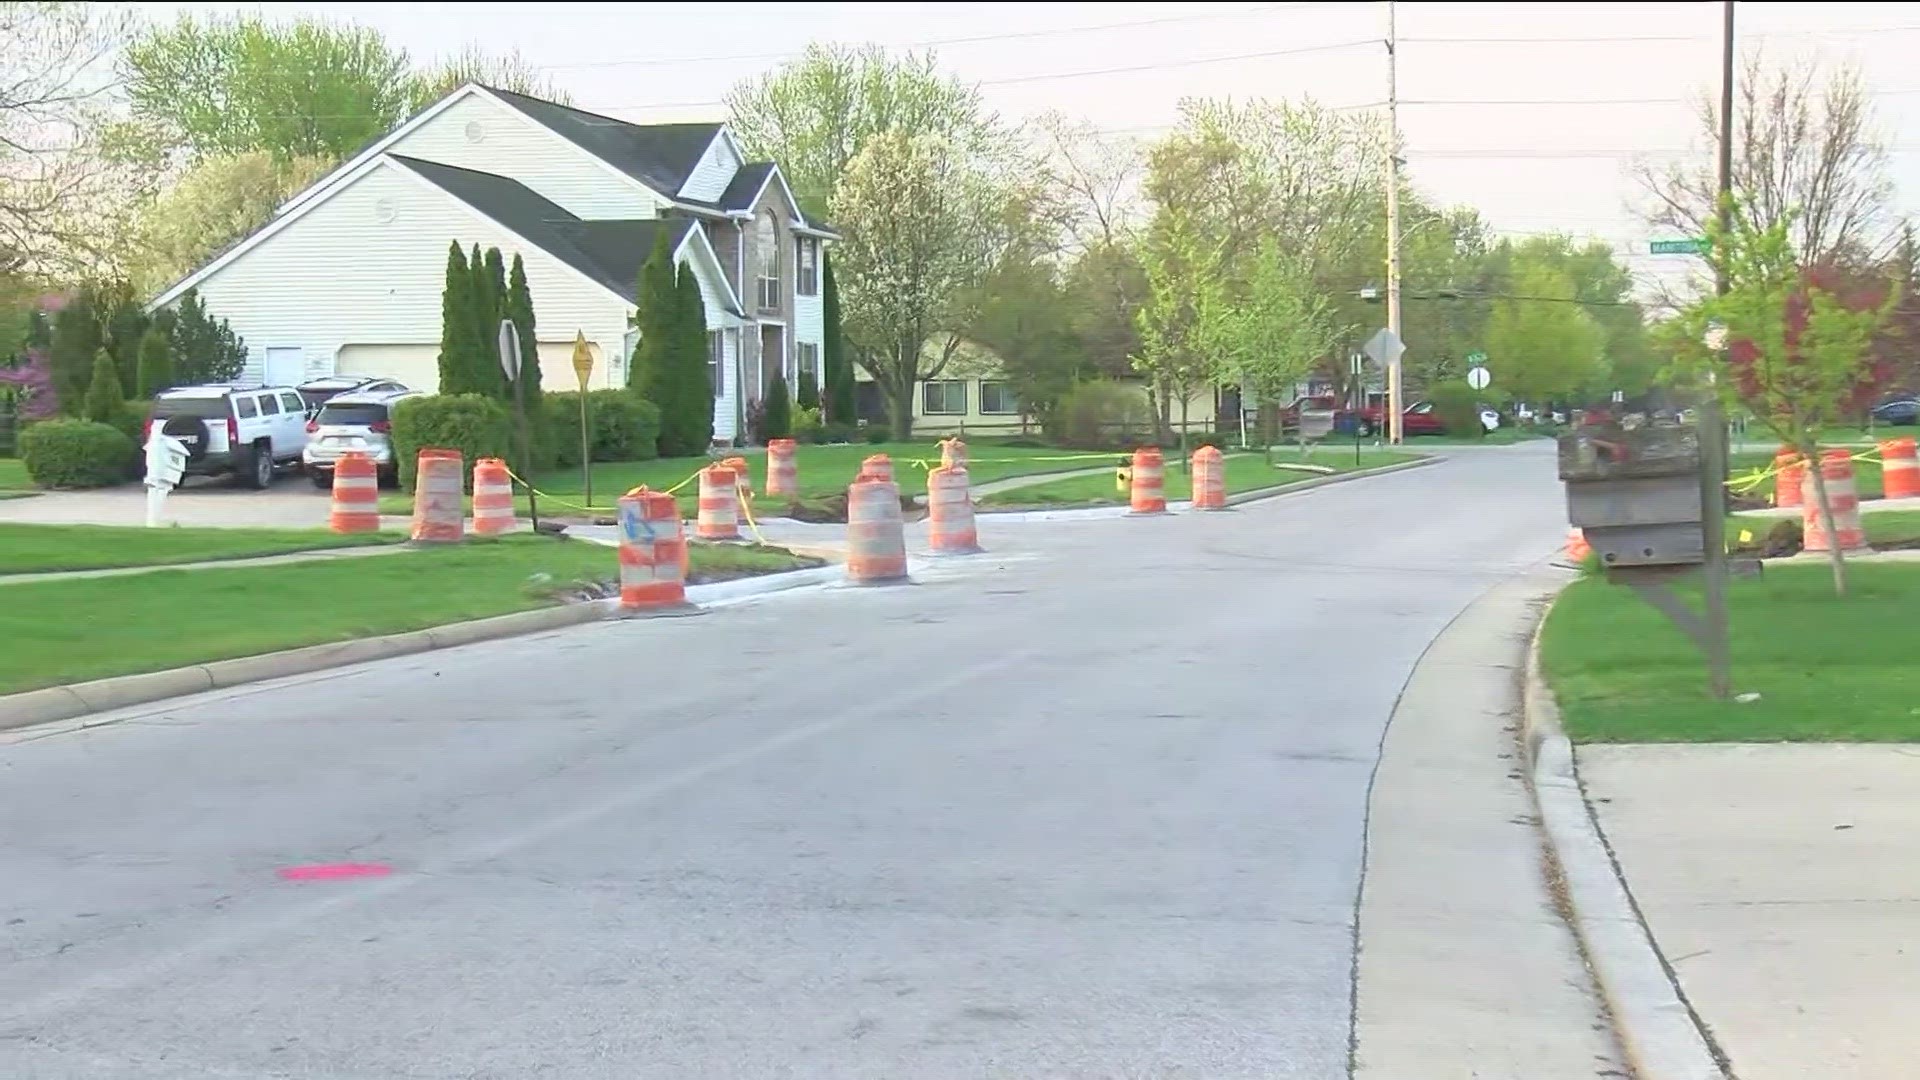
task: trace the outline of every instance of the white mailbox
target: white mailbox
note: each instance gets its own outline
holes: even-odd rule
[[[156,431],[150,437],[145,449],[147,500],[146,527],[159,527],[166,495],[183,479],[189,456],[188,446],[178,438]]]

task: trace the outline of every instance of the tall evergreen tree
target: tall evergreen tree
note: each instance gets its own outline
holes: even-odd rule
[[[761,437],[765,440],[790,438],[792,434],[792,411],[787,382],[783,373],[777,373],[767,396],[764,408]]]
[[[672,362],[677,375],[676,408],[680,440],[687,454],[706,453],[713,440],[714,397],[708,360],[710,347],[705,319],[705,306],[695,273],[691,265],[679,268],[677,281],[678,305],[675,348]]]
[[[470,385],[467,373],[473,361],[475,318],[471,309],[473,294],[469,265],[459,241],[451,243],[445,275],[442,303],[442,336],[438,359],[439,391],[443,395],[465,392]]]
[[[125,407],[124,396],[119,379],[117,363],[109,351],[103,348],[97,351],[90,379],[83,401],[85,418],[100,423],[113,423]]]
[[[485,381],[492,396],[507,399],[513,390],[500,363],[499,330],[501,320],[510,318],[507,274],[501,250],[496,247],[485,251],[484,272],[480,275],[484,308],[488,324],[485,341],[490,362]],[[531,350],[531,343],[523,339],[523,349]]]
[[[88,297],[84,293],[72,297],[55,317],[49,363],[55,389],[63,410],[70,415],[80,415],[83,410],[83,401],[92,379],[94,363],[102,344],[100,329]]]
[[[511,264],[505,307],[505,317],[511,319],[516,326],[523,350],[521,380],[524,384],[526,400],[529,404],[530,421],[537,421],[539,414],[534,408],[541,402],[541,373],[539,363],[534,311],[522,257],[517,252]],[[509,394],[516,392],[510,387]]]
[[[173,362],[170,344],[166,334],[157,324],[142,336],[139,348],[137,395],[142,400],[149,399],[173,385]]]
[[[795,397],[795,404],[802,409],[820,409],[821,399],[817,376],[812,369],[806,369],[799,372],[798,387]]]
[[[169,334],[176,385],[195,385],[230,381],[238,378],[244,369],[248,353],[243,339],[234,334],[227,320],[214,318],[206,309],[196,291],[189,289],[179,300],[173,312],[164,314],[155,321]]]
[[[826,386],[825,416],[835,423],[852,424],[856,419],[856,402],[852,364],[846,353],[842,330],[839,296],[830,255],[822,252],[823,364]]]
[[[654,403],[662,412],[663,443],[667,417],[675,399],[665,375],[669,369],[665,359],[670,353],[678,317],[678,303],[675,272],[669,229],[657,229],[654,246],[640,272],[637,288],[638,304],[633,324],[638,332],[638,339],[629,365],[628,384],[644,398]]]

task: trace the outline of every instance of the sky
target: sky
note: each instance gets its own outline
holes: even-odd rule
[[[1182,97],[1313,99],[1338,107],[1375,107],[1387,97],[1386,2],[1319,3],[678,3],[151,3],[135,5],[154,19],[180,11],[258,11],[273,19],[307,15],[374,26],[422,63],[473,43],[492,52],[515,49],[570,92],[577,106],[639,122],[722,118],[722,97],[736,83],[776,67],[810,40],[935,50],[943,67],[980,88],[989,106],[1011,121],[1053,109],[1111,131],[1150,137],[1173,123]],[[1709,156],[1694,119],[1701,96],[1718,86],[1720,3],[1420,3],[1396,4],[1400,117],[1411,179],[1431,200],[1476,206],[1502,235],[1558,231],[1607,241],[1643,282],[1686,273],[1685,257],[1649,255],[1630,170],[1635,161]],[[1856,63],[1875,97],[1876,115],[1894,152],[1897,211],[1920,215],[1920,75],[1911,68],[1920,39],[1920,3],[1745,3],[1737,5],[1737,39],[1773,59]]]

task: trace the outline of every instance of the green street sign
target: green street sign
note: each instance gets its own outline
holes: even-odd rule
[[[1683,255],[1704,253],[1706,246],[1706,240],[1699,238],[1656,240],[1650,241],[1650,253],[1656,255]]]
[[[1470,367],[1479,367],[1485,365],[1488,358],[1485,352],[1476,350],[1466,355],[1466,361]]]

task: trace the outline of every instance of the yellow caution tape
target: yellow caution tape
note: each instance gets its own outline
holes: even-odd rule
[[[592,513],[618,513],[618,507],[594,506],[573,502],[536,488],[509,468],[508,472],[510,477],[524,488],[542,500],[569,508]],[[665,490],[665,494],[674,494],[698,477],[699,469],[692,474],[673,486]]]

